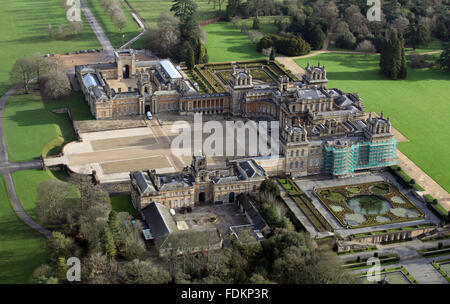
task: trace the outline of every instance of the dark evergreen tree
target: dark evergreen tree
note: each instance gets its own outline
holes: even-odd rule
[[[256,30],[260,29],[260,22],[258,18],[254,18],[252,26],[252,29]]]
[[[187,52],[186,65],[190,70],[194,68],[195,62],[195,57],[194,52],[191,46],[189,46]]]
[[[120,242],[122,237],[121,238],[119,223],[118,219],[117,214],[114,210],[112,210],[109,215],[108,222],[108,226],[114,239],[116,245]]]
[[[114,239],[110,230],[107,227],[102,231],[100,240],[101,244],[102,252],[110,257],[115,257],[116,255],[116,249],[114,241]]]
[[[275,60],[276,54],[275,55],[275,50],[276,49],[272,48],[269,58],[271,60]]]
[[[170,11],[174,12],[175,16],[180,18],[182,21],[192,16],[196,13],[197,9],[197,4],[192,0],[173,0],[173,3],[171,8]]]
[[[439,66],[440,64],[440,69],[448,73],[449,71],[450,73],[450,44],[447,44],[445,47],[438,60]]]
[[[405,79],[407,74],[406,60],[404,50],[404,40],[401,34],[393,31],[390,35],[389,39],[386,39],[384,43],[381,51],[380,60],[380,70],[382,74],[391,79]]]

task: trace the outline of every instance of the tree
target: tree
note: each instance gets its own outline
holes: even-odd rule
[[[105,227],[102,232],[101,237],[101,244],[103,253],[107,255],[112,258],[116,256],[116,250],[115,246],[114,239],[111,232],[108,227]]]
[[[444,49],[440,56],[438,60],[439,66],[440,64],[440,69],[448,73],[449,71],[450,73],[450,44],[447,44],[444,48]]]
[[[196,12],[197,8],[197,4],[192,0],[173,0],[173,3],[171,8],[170,11],[174,12],[175,16],[180,18],[181,22],[182,21],[189,17],[193,16]]]
[[[69,95],[71,91],[71,86],[68,78],[64,72],[58,71],[59,72],[54,72],[46,74],[42,78],[42,83],[43,91],[44,95],[53,99],[57,99]]]
[[[380,70],[382,74],[391,79],[405,79],[407,74],[406,60],[404,50],[404,41],[402,35],[396,32],[391,32],[389,39],[385,39],[382,48],[380,56]]]
[[[272,48],[270,53],[269,60],[275,60],[276,54],[275,55],[275,50],[276,49]]]
[[[41,77],[42,72],[44,72],[48,66],[49,65],[48,60],[46,60],[40,52],[39,52],[32,54],[32,59],[35,69],[35,73],[37,77],[37,82],[40,83],[41,79],[40,75]]]
[[[59,40],[63,40],[66,36],[66,31],[63,25],[60,25],[58,28],[57,33],[57,37]]]
[[[33,79],[36,71],[35,66],[32,60],[25,57],[21,57],[17,59],[10,72],[10,81],[15,84],[21,83],[27,95],[29,92],[29,85]]]
[[[144,40],[147,47],[155,53],[162,57],[177,57],[178,51],[177,46],[179,46],[180,40],[180,22],[176,17],[172,16],[167,12],[162,12],[158,20],[158,24],[156,28],[151,28],[146,32]],[[182,57],[183,59],[186,57]]]
[[[357,51],[359,52],[374,53],[376,52],[376,49],[372,42],[369,40],[363,40],[357,45],[356,50]]]
[[[195,61],[194,52],[190,44],[187,50],[186,66],[191,70],[193,69],[195,65]]]
[[[75,245],[74,240],[66,236],[62,233],[57,231],[53,231],[51,236],[48,241],[47,246],[49,250],[52,261],[55,265],[60,257],[66,259],[70,257],[75,255]]]
[[[137,259],[131,260],[133,261],[123,263],[120,267],[118,273],[121,281],[127,284],[166,284],[170,282],[170,276],[168,272],[164,269],[156,265],[149,261],[141,261]]]
[[[117,214],[119,224],[120,233],[122,241],[117,249],[120,256],[128,260],[132,260],[136,258],[143,258],[146,253],[146,247],[141,235],[142,231],[142,228],[139,222],[133,220],[130,214],[126,212],[121,212]]]
[[[336,46],[342,48],[350,49],[354,49],[356,41],[356,39],[354,35],[349,31],[348,31],[341,34],[336,38]]]
[[[68,25],[68,29],[69,31],[72,35],[76,35],[80,33],[83,29],[83,22],[81,21],[70,21]]]
[[[88,256],[83,259],[82,263],[83,267],[81,268],[82,280],[83,282],[87,282],[93,284],[104,284],[115,283],[116,280],[114,275],[116,271],[116,263],[111,259],[107,256],[97,252]]]
[[[253,20],[252,29],[256,30],[259,29],[260,29],[260,22],[258,18],[254,18]]]
[[[33,284],[56,284],[58,283],[58,279],[54,276],[54,272],[52,268],[48,265],[44,264],[35,269],[35,270],[30,278],[30,283]]]
[[[260,186],[260,192],[265,192],[273,194],[276,198],[277,197],[280,195],[280,191],[278,186],[276,182],[272,179],[267,179],[263,181]]]
[[[303,25],[295,26],[291,26],[290,29],[297,33],[298,33],[310,44],[312,48],[317,50],[322,48],[323,45],[326,37],[325,33],[323,31],[320,26],[314,23],[309,20],[308,19],[303,27]]]
[[[118,245],[122,239],[122,236],[120,232],[120,226],[117,215],[116,211],[112,210],[110,211],[108,218],[108,226],[114,239],[114,240],[117,247]]]
[[[69,232],[74,230],[75,222],[78,217],[79,211],[77,207],[79,194],[76,188],[70,184],[57,180],[52,179],[43,182],[38,186],[37,195],[36,214],[39,222],[44,226],[56,229],[59,228]]]
[[[123,27],[124,29],[127,23],[127,20],[122,10],[116,10],[112,16],[112,18],[111,16],[113,22],[119,29],[122,33]]]

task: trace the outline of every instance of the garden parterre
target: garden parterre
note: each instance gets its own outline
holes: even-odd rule
[[[421,218],[425,215],[397,189],[394,185],[384,182],[374,182],[361,184],[324,188],[314,190],[320,200],[339,222],[342,226],[350,228],[356,228],[416,220]]]

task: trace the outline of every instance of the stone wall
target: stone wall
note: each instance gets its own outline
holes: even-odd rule
[[[365,243],[371,243],[375,244],[384,242],[397,241],[417,238],[422,235],[432,231],[436,229],[435,227],[428,227],[424,228],[421,228],[404,231],[397,231],[389,233],[359,237],[351,237],[351,241]]]

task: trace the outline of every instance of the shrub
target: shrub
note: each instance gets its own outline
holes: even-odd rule
[[[289,56],[295,56],[304,55],[309,53],[311,49],[310,45],[301,37],[286,37],[278,35],[266,35],[261,39],[257,45],[257,49],[260,53],[263,49],[274,48],[280,53]]]
[[[342,48],[350,49],[354,49],[354,48],[356,41],[356,37],[350,32],[345,32],[341,34],[336,38],[336,46]]]
[[[369,40],[363,40],[357,45],[356,50],[356,51],[363,52],[372,53],[376,52],[376,49],[372,42]]]

